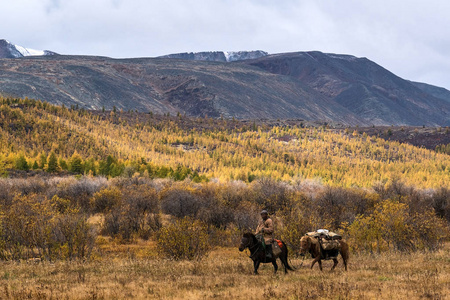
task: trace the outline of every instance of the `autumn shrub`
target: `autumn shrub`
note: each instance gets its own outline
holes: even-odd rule
[[[122,193],[118,188],[114,187],[109,187],[95,193],[90,201],[93,213],[106,213],[116,206],[120,205],[122,198]]]
[[[356,250],[375,251],[380,252],[385,250],[404,251],[412,251],[419,249],[436,250],[443,240],[447,239],[449,236],[448,228],[444,221],[433,213],[431,209],[420,212],[410,212],[407,204],[395,200],[387,199],[377,205],[371,214],[357,216],[354,222],[348,226],[348,233],[351,239],[351,243]]]
[[[414,247],[414,250],[437,250],[442,246],[444,241],[448,240],[450,237],[450,230],[447,222],[442,218],[436,215],[433,209],[427,209],[421,212],[416,212],[409,216],[408,223],[413,233],[412,239],[412,243]]]
[[[67,259],[76,259],[74,258],[82,259],[90,257],[90,256],[95,245],[95,241],[97,234],[95,229],[88,222],[87,216],[85,214],[81,214],[76,210],[71,211],[67,211],[63,214],[59,214],[55,215],[52,221],[53,227],[53,245],[58,251],[55,256],[58,258]]]
[[[3,247],[1,257],[4,259],[20,259],[34,256],[34,248],[38,251],[39,256],[49,257],[49,253],[50,237],[51,228],[50,221],[52,217],[51,211],[42,202],[39,195],[34,194],[27,196],[16,196],[13,200],[12,204],[8,207],[4,208],[1,221]]]
[[[187,217],[182,219],[177,220],[173,223],[160,229],[157,235],[157,243],[159,251],[165,257],[176,260],[180,260],[184,259],[189,260],[200,260],[206,256],[211,249],[207,230],[207,226],[200,221]]]
[[[54,198],[50,202],[44,196],[35,194],[30,195],[16,196],[10,205],[2,209],[0,232],[0,257],[3,259],[25,259],[35,257],[51,260],[56,259],[61,259],[84,258],[88,257],[94,245],[96,235],[92,228],[87,221],[87,217],[79,212],[79,209],[71,209],[67,207],[61,210],[61,206],[55,206],[55,203],[62,203],[62,199]]]

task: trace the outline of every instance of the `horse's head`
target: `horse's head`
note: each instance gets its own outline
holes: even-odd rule
[[[308,236],[303,236],[300,240],[300,255],[303,256],[309,251],[312,242],[310,237]]]
[[[251,233],[244,233],[239,247],[239,251],[241,251],[241,252],[247,248],[252,246],[254,243],[255,236]]]

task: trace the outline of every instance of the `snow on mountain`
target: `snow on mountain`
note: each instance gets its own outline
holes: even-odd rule
[[[0,58],[17,58],[31,56],[36,56],[55,55],[56,53],[46,50],[38,50],[27,48],[17,45],[13,44],[10,42],[6,40],[2,39],[1,41],[0,39]]]
[[[41,50],[37,50],[28,48],[25,48],[21,46],[17,45],[15,45],[15,48],[24,56],[40,56],[45,55],[45,51]]]
[[[165,55],[160,58],[171,58],[189,60],[213,61],[226,62],[240,61],[243,60],[256,59],[268,55],[268,53],[260,50],[254,51],[239,51],[235,52],[231,51],[220,51],[198,52],[180,53]]]

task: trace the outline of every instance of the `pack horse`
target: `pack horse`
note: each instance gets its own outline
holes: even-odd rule
[[[340,235],[334,233],[323,229],[308,233],[300,239],[300,255],[303,256],[309,252],[314,260],[312,261],[311,270],[317,261],[322,272],[322,260],[333,260],[334,263],[331,270],[334,270],[338,263],[337,257],[340,254],[343,260],[345,270],[347,271],[347,267],[349,256],[349,248],[348,244],[344,241]]]

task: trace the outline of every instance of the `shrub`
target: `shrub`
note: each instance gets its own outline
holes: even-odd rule
[[[60,181],[56,188],[56,191],[51,191],[47,194],[50,199],[55,193],[58,197],[70,200],[74,206],[79,206],[83,212],[90,212],[91,206],[90,200],[95,193],[99,191],[103,188],[107,186],[107,180],[102,177],[95,178],[83,177],[81,179],[77,179],[72,177],[72,178],[65,179]]]
[[[161,221],[159,203],[156,190],[146,185],[140,185],[138,186],[133,186],[126,193],[122,191],[122,198],[121,205],[111,206],[111,210],[105,215],[104,225],[102,229],[102,233],[107,235],[119,237],[124,241],[128,242],[132,240],[136,235],[144,239],[148,239],[152,233],[160,229],[161,225]],[[105,196],[102,190],[98,195]]]
[[[122,198],[122,193],[118,188],[114,187],[110,187],[97,192],[96,192],[91,199],[92,212],[97,213],[105,213],[109,211],[114,207],[120,205]]]
[[[229,223],[231,223],[233,219],[233,211],[227,206],[225,201],[220,197],[220,191],[216,185],[208,184],[203,186],[198,192],[200,200],[200,208],[198,214],[198,218],[208,225],[211,225],[217,228],[221,228],[225,229]]]
[[[157,235],[157,242],[158,248],[161,254],[169,258],[176,260],[184,259],[191,260],[200,260],[208,254],[211,249],[209,243],[209,237],[207,232],[206,225],[199,221],[195,221],[190,218],[185,218],[178,220],[174,223],[160,229]]]
[[[450,224],[450,189],[443,187],[434,192],[431,198],[431,203],[434,210],[437,215],[443,218],[445,218]]]
[[[55,203],[64,203],[63,199],[57,198],[53,198],[51,202],[39,195],[28,195],[15,197],[11,205],[4,210],[0,221],[0,257],[3,259],[26,259],[37,256],[43,259],[62,259],[83,258],[88,257],[93,247],[96,235],[87,221],[87,217],[79,213],[78,209],[61,208],[62,206],[55,205]]]
[[[449,237],[448,229],[443,220],[436,216],[431,209],[425,210],[419,213],[409,211],[407,204],[388,199],[378,204],[372,214],[358,216],[352,224],[348,228],[348,232],[352,240],[354,247],[359,250],[368,250],[372,252],[375,246],[378,252],[385,250],[410,251],[418,249],[424,249],[433,250],[437,249],[442,241]]]
[[[96,233],[93,227],[89,224],[86,216],[75,211],[65,212],[67,213],[56,215],[52,221],[54,228],[53,230],[54,244],[59,251],[58,258],[71,259],[78,258],[80,259],[89,257],[95,244]]]
[[[164,213],[169,214],[178,218],[182,218],[187,216],[192,217],[196,217],[200,208],[200,203],[199,198],[192,191],[187,189],[183,187],[174,187],[166,190],[161,193],[161,208]]]
[[[270,178],[262,178],[253,182],[251,186],[252,189],[255,194],[257,204],[261,207],[265,208],[269,211],[273,212],[290,206],[291,202],[290,191],[286,183],[282,182],[278,182]]]

